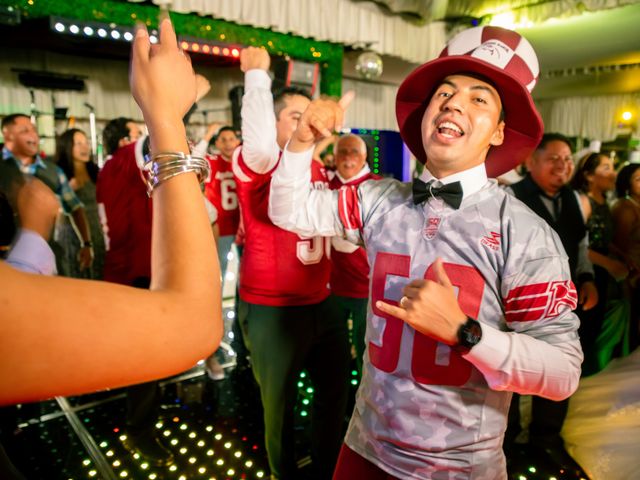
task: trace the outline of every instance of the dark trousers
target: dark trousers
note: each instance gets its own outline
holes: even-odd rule
[[[145,436],[150,436],[154,434],[154,427],[158,417],[158,413],[161,399],[158,380],[131,386],[126,388],[127,398],[127,403],[126,422],[128,435],[134,438]],[[148,289],[150,285],[150,278],[144,277],[139,277],[133,281],[132,287]]]
[[[330,479],[336,463],[343,436],[349,381],[349,351],[347,329],[337,312],[333,301],[328,299],[316,305],[281,307],[273,307],[251,304],[241,301],[239,307],[239,318],[246,344],[250,352],[253,371],[260,390],[264,412],[265,442],[272,474],[280,480],[297,479],[294,439],[294,409],[297,396],[297,384],[300,371],[306,367],[314,387],[314,395],[311,415],[312,463],[313,475],[319,479]]]
[[[529,443],[534,446],[555,448],[564,446],[560,433],[567,414],[569,400],[555,401],[550,400],[537,396],[532,396],[532,403],[531,422],[529,426]],[[519,405],[520,395],[514,393],[512,399],[509,413],[507,430],[505,434],[504,443],[507,447],[511,446],[520,432],[520,416]]]
[[[368,298],[354,298],[335,295],[332,295],[345,325],[350,317],[352,321],[351,344],[354,346],[356,353],[356,361],[358,373],[362,374],[363,359],[365,348],[366,320],[367,314],[367,308]]]
[[[126,417],[127,431],[128,435],[134,438],[138,438],[146,436],[153,436],[156,422],[158,417],[158,412],[161,399],[158,380],[131,386],[126,388],[127,394],[127,408]]]

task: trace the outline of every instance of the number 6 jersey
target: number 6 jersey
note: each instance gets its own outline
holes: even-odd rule
[[[577,335],[578,319],[572,312],[577,298],[562,245],[553,231],[526,206],[487,179],[483,164],[449,178],[461,181],[465,194],[460,208],[455,210],[438,198],[414,206],[411,185],[387,179],[337,191],[314,191],[305,186],[310,177],[301,170],[309,165],[310,152],[294,154],[287,151],[273,177],[269,213],[275,224],[304,235],[335,234],[365,245],[371,270],[371,299],[368,312],[365,363],[356,405],[345,441],[349,447],[396,478],[497,480],[507,478],[501,445],[512,391],[559,400],[568,396],[577,388],[582,357]],[[438,256],[443,259],[446,272],[457,291],[460,308],[483,324],[483,340],[464,356],[375,308],[378,299],[397,305],[403,287],[415,278],[433,278],[430,267]]]

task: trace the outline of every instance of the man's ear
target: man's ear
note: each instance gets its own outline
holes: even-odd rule
[[[500,121],[498,125],[491,138],[490,143],[491,146],[497,146],[502,145],[502,144],[504,140],[504,131],[505,123],[504,121]]]

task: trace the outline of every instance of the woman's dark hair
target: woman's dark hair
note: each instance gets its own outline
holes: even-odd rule
[[[604,153],[591,152],[580,159],[578,163],[573,177],[570,184],[574,190],[584,193],[588,193],[589,187],[587,176],[589,175],[593,175],[598,166],[600,165],[602,158],[608,158]]]
[[[77,132],[87,136],[81,129],[72,128],[67,130],[60,135],[57,141],[55,161],[69,179],[75,178],[75,173],[73,159],[74,136]],[[97,178],[99,168],[93,161],[93,157],[86,164],[87,171],[92,182],[95,183]]]
[[[634,173],[640,168],[640,164],[636,163],[629,163],[622,168],[619,172],[616,179],[616,194],[618,198],[623,198],[629,194],[631,179]]]

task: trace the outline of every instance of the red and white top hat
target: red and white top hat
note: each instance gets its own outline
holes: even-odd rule
[[[539,67],[536,54],[528,41],[516,32],[498,27],[485,26],[468,29],[453,37],[438,58],[420,66],[407,77],[399,88],[396,100],[396,114],[402,138],[419,161],[425,164],[427,160],[422,141],[421,123],[424,112],[435,90],[446,77],[458,73],[475,73],[489,80],[500,94],[505,117],[504,143],[491,148],[485,161],[489,177],[497,177],[522,163],[537,146],[542,136],[544,127],[530,93],[536,83],[539,73]]]

